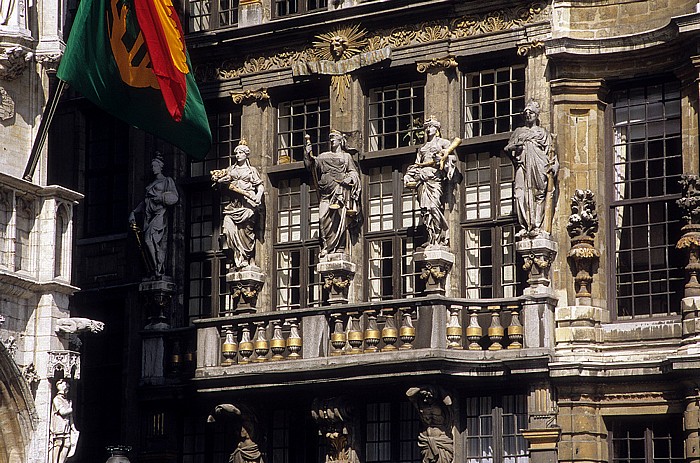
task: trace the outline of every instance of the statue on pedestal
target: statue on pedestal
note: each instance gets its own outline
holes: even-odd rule
[[[416,190],[423,223],[427,230],[428,236],[427,247],[449,246],[449,226],[444,214],[444,200],[443,195],[447,181],[452,179],[455,169],[456,157],[452,154],[455,148],[461,144],[461,138],[456,138],[452,141],[440,137],[439,132],[441,125],[432,115],[424,124],[426,143],[418,150],[415,163],[409,166],[404,177],[404,187]]]
[[[232,270],[239,270],[254,265],[256,235],[264,191],[263,181],[257,169],[249,163],[250,150],[245,139],[242,139],[234,151],[236,162],[226,169],[211,171],[212,179],[214,186],[225,185],[230,200],[223,209],[223,233],[225,237],[227,246],[233,252]]]
[[[74,454],[79,436],[79,433],[75,427],[73,420],[73,415],[72,400],[68,399],[69,385],[65,380],[59,379],[56,383],[57,393],[52,402],[50,424],[49,422],[51,463],[63,463]]]
[[[320,257],[324,257],[329,254],[344,251],[347,245],[347,230],[361,221],[361,214],[359,213],[361,189],[359,171],[351,155],[348,151],[346,139],[342,133],[336,130],[332,130],[329,135],[330,143],[330,151],[323,152],[317,156],[313,156],[310,136],[306,135],[306,146],[304,160],[306,168],[312,172],[319,197],[319,210],[320,226],[322,241]]]
[[[539,125],[540,105],[532,99],[526,106],[523,112],[526,125],[515,130],[511,136],[508,145],[503,149],[511,153],[515,166],[514,193],[518,218],[520,224],[522,228],[516,236],[522,238],[527,236],[533,238],[550,232],[553,213],[555,180],[559,169],[559,164],[552,147],[552,138],[549,132]]]
[[[167,250],[168,218],[166,214],[169,208],[178,202],[179,196],[173,179],[163,174],[164,161],[160,152],[156,151],[155,155],[151,163],[153,173],[155,178],[146,188],[146,196],[130,214],[129,220],[139,240],[139,244],[150,273],[157,278],[163,277]],[[139,212],[144,214],[143,229],[143,239],[144,251],[136,222],[136,216]]]

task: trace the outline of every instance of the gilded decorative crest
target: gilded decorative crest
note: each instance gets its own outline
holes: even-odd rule
[[[343,27],[316,36],[317,41],[314,42],[314,53],[319,59],[324,60],[338,61],[348,59],[357,54],[361,53],[362,50],[367,44],[366,36],[368,32],[357,24],[349,26]]]

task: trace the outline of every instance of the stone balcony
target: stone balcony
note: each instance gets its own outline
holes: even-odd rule
[[[350,379],[444,374],[462,376],[501,376],[511,374],[546,372],[553,350],[553,336],[554,326],[552,301],[525,297],[502,299],[461,299],[435,295],[406,299],[229,316],[197,320],[197,363],[195,378],[199,381],[224,381],[228,388],[312,380],[321,382],[344,378]]]

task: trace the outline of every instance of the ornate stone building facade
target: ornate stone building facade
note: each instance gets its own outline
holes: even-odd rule
[[[194,161],[160,141],[107,117],[73,94],[64,100],[50,135],[49,170],[61,184],[86,194],[76,216],[75,276],[82,290],[72,298],[76,314],[106,322],[110,333],[86,339],[82,361],[84,386],[75,422],[82,428],[80,461],[100,461],[104,446],[118,441],[132,446],[132,461],[185,462],[399,462],[450,463],[693,461],[700,459],[697,191],[700,145],[698,127],[698,56],[700,9],[696,1],[461,1],[187,0],[184,13],[188,46],[211,122],[214,145],[206,160]],[[174,179],[178,189],[167,214],[168,251],[161,275],[149,276],[139,248],[141,236],[129,229],[128,216],[152,185],[152,156],[162,152],[161,176]]]

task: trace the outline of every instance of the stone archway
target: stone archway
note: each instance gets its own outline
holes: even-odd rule
[[[37,417],[34,405],[34,399],[20,371],[4,345],[0,342],[0,463],[22,463],[27,461],[26,449],[31,440],[37,425]]]

